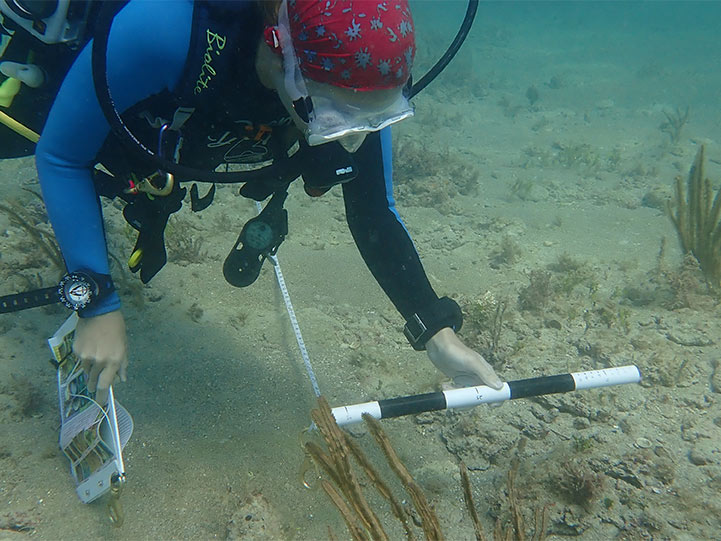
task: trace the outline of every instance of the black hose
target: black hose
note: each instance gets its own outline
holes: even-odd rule
[[[451,44],[444,54],[428,72],[417,82],[412,87],[410,92],[409,99],[415,96],[437,77],[440,73],[450,62],[457,53],[467,36],[471,28],[475,18],[478,6],[478,0],[469,0],[465,16],[460,28]]]

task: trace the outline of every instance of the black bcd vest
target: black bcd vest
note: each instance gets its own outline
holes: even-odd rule
[[[179,107],[193,109],[192,115],[179,127],[183,137],[180,160],[183,165],[208,170],[224,164],[241,163],[257,164],[271,160],[290,146],[295,132],[290,118],[275,92],[263,87],[256,74],[255,59],[263,30],[262,16],[256,2],[252,0],[229,1],[195,1],[190,45],[183,74],[176,88],[151,97],[137,104],[123,114],[124,121],[138,138],[151,148],[156,149],[159,125],[165,122],[171,123]],[[100,161],[116,174],[149,174],[154,168],[146,160],[122,148],[114,135],[110,133],[100,153]]]

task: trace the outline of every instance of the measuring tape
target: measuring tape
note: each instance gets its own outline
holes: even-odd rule
[[[321,395],[320,389],[308,354],[289,294],[277,256],[267,256],[272,263],[275,273],[277,282],[284,300],[286,307],[300,352],[309,378],[314,392],[317,398]],[[262,210],[260,203],[256,201],[256,208],[259,214]]]

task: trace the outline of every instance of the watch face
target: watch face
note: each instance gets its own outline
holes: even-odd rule
[[[89,281],[82,276],[75,274],[69,274],[60,282],[59,291],[61,301],[69,308],[76,310],[82,309],[89,304],[93,294],[93,289]]]

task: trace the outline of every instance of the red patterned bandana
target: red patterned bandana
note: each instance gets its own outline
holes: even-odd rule
[[[287,0],[289,24],[294,48],[303,75],[316,82],[363,91],[401,87],[408,80],[415,52],[413,21],[407,0]]]

